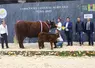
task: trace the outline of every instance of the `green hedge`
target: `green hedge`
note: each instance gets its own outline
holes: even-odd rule
[[[65,57],[69,56],[76,57],[87,56],[91,57],[89,56],[95,56],[95,51],[61,51],[63,52],[57,51],[0,51],[0,55],[4,55],[15,56],[20,55],[24,56],[28,56],[41,55],[47,56],[48,55],[61,56]]]
[[[59,55],[62,56],[71,56],[75,57],[79,56],[77,57],[86,56],[95,56],[95,51],[63,51],[62,53],[61,51]]]

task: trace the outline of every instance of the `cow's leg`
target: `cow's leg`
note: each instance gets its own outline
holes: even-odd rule
[[[20,48],[24,48],[24,47],[23,43],[24,37],[18,37],[18,41],[19,45]]]
[[[57,41],[55,41],[54,44],[54,48],[57,48],[57,44],[56,46]]]
[[[41,49],[41,42],[39,40],[38,43],[39,49]]]
[[[19,42],[19,46],[20,48],[24,48],[23,43],[24,42]]]
[[[53,50],[53,44],[54,43],[50,42],[51,46],[51,50]]]
[[[42,42],[42,48],[44,48],[44,42]]]

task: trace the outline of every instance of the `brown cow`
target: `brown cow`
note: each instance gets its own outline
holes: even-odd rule
[[[39,22],[35,22],[21,21],[17,21],[17,23],[15,25],[16,36],[18,41],[19,45],[20,48],[24,48],[23,44],[23,40],[27,37],[29,38],[38,37],[38,34],[41,32],[49,32],[50,27],[51,28],[55,28],[56,27],[54,22],[50,22],[52,21],[48,22],[50,21],[42,22],[37,21]]]
[[[42,33],[39,33],[38,38],[39,49],[44,48],[44,42],[50,42],[51,46],[51,49],[53,49],[53,42],[56,48],[56,43],[58,36],[59,38],[59,33],[53,34],[44,32],[40,32]]]

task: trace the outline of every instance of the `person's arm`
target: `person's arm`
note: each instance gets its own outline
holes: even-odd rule
[[[77,23],[76,21],[75,30],[77,33]]]
[[[0,39],[2,37],[1,34],[1,24],[0,27]]]
[[[8,36],[8,29],[6,24],[6,32]]]
[[[82,32],[86,31],[85,30],[85,26],[83,21],[81,25],[82,27]]]
[[[71,29],[72,31],[72,22],[69,22],[68,29]]]
[[[92,21],[92,27],[91,25],[92,29],[92,32],[94,32],[94,25]]]
[[[64,27],[67,27],[65,26],[66,22],[65,21],[63,24]]]
[[[86,23],[88,22],[85,22],[84,25],[84,32],[86,32]]]

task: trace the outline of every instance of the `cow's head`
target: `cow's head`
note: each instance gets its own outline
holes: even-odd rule
[[[54,21],[51,21],[47,20],[46,22],[50,25],[50,29],[55,28],[56,28],[56,25]]]

